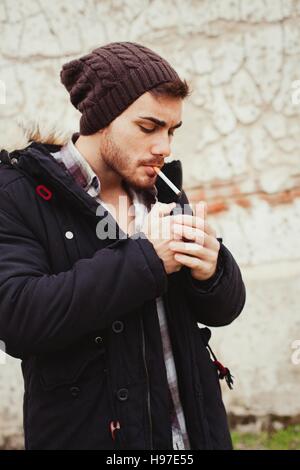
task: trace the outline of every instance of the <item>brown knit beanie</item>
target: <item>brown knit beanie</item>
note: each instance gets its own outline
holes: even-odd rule
[[[139,44],[130,42],[114,42],[98,48],[86,55],[63,65],[60,75],[61,81],[69,92],[71,102],[82,114],[80,121],[80,134],[85,135],[90,135],[105,127],[119,115],[132,103],[145,92],[158,85],[179,78],[177,73],[166,60],[153,51]]]

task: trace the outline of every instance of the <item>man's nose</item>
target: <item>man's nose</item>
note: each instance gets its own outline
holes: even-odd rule
[[[171,146],[169,137],[165,138],[162,138],[153,145],[151,151],[153,155],[159,155],[162,157],[167,157],[170,155],[171,151]]]

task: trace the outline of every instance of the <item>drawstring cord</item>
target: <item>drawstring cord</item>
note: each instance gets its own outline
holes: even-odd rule
[[[234,377],[231,373],[229,369],[221,364],[222,363],[217,360],[217,358],[208,344],[207,347],[211,354],[214,360],[213,362],[215,365],[218,371],[218,375],[221,380],[225,378],[225,380],[229,388],[229,389],[233,389],[233,385],[234,381],[233,382]]]

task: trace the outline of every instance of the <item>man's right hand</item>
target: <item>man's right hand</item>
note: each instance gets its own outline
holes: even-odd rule
[[[141,230],[153,245],[156,252],[163,262],[167,274],[179,271],[183,265],[174,259],[174,251],[170,250],[169,246],[170,240],[177,240],[181,238],[180,236],[174,234],[172,228],[173,222],[173,218],[170,214],[172,210],[176,207],[176,203],[172,203],[166,204],[157,202],[152,208],[146,217]]]

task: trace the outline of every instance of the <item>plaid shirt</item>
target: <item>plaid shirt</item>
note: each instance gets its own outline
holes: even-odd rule
[[[157,310],[163,347],[164,357],[170,394],[170,399],[172,403],[171,410],[173,449],[185,450],[190,449],[190,444],[186,429],[185,419],[179,396],[176,370],[168,329],[166,317],[165,308],[162,297],[156,299]],[[73,177],[76,182],[92,197],[107,209],[104,202],[100,199],[101,184],[99,179],[85,159],[74,145],[76,135],[75,133],[70,141],[57,152],[52,155]],[[144,219],[148,212],[142,193],[138,193],[129,187],[128,189],[132,198],[135,212],[135,227],[136,233],[139,232],[143,224]]]

